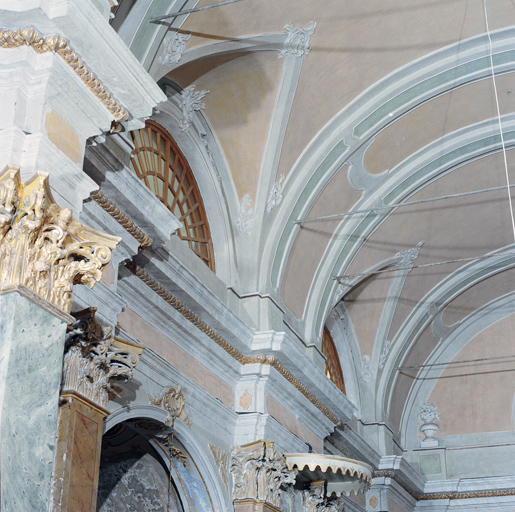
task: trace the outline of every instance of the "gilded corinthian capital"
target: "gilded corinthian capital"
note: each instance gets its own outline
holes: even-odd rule
[[[91,286],[101,278],[102,270],[111,258],[111,252],[121,239],[86,227],[73,218],[71,209],[61,209],[53,200],[48,183],[48,173],[38,172],[27,183],[21,183],[19,169],[7,168],[0,177],[0,287],[23,285],[66,312],[71,310],[73,284],[87,284]]]

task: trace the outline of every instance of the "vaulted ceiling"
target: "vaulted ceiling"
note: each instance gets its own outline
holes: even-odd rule
[[[124,16],[114,21],[118,31],[155,80],[175,84],[177,93],[168,100],[180,106],[179,91],[188,87],[207,92],[195,114],[202,117],[205,132],[197,131],[214,157],[210,172],[220,175],[221,193],[198,177],[202,195],[215,195],[230,229],[232,271],[218,276],[242,296],[255,294],[270,299],[288,327],[307,345],[319,344],[324,324],[329,326],[341,357],[350,395],[365,420],[389,421],[404,445],[417,445],[418,406],[425,400],[440,404],[442,435],[513,430],[513,360],[491,360],[471,366],[450,365],[405,369],[411,366],[512,355],[510,338],[513,331],[514,237],[496,98],[504,133],[508,178],[515,181],[515,85],[515,3],[511,0],[486,1],[486,16],[483,0],[335,0],[303,1],[246,0],[176,18],[170,26],[148,23],[152,17],[179,9],[206,6],[214,1],[184,2],[126,0]],[[167,58],[180,35],[186,46],[179,60]],[[224,259],[228,244],[214,236],[215,258]],[[459,400],[470,404],[469,412],[457,418],[453,412]],[[489,192],[430,201],[434,198],[492,188]],[[297,220],[343,213],[349,214],[299,224]],[[185,136],[178,127],[168,129],[179,139]],[[255,328],[264,329],[262,318],[255,316]]]

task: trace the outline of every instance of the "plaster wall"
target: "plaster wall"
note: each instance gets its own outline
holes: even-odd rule
[[[339,221],[340,220],[326,220],[308,223],[301,228],[292,249],[285,272],[281,288],[281,295],[285,303],[295,316],[300,319],[303,312],[306,297],[318,264],[326,248]],[[306,217],[316,217],[341,212],[345,205],[351,206],[361,195],[352,189],[348,182],[347,175],[348,166],[344,166],[336,173],[314,204]]]
[[[420,106],[389,125],[375,137],[374,141],[365,154],[364,163],[365,169],[372,174],[378,174],[388,169],[392,169],[403,160],[432,141],[461,128],[497,116],[495,97],[492,81],[490,77],[483,80],[465,85],[440,96]],[[501,115],[506,114],[512,111],[513,98],[512,96],[513,72],[495,77]]]
[[[512,291],[515,280],[515,270],[510,269],[484,280],[473,286],[454,299],[444,311],[442,317],[443,323],[449,327],[456,323],[462,321],[465,317],[485,304]]]
[[[304,63],[286,136],[283,154],[277,174],[287,175],[293,164],[312,138],[332,116],[367,87],[394,70],[430,52],[458,41],[484,32],[484,16],[482,4],[458,0],[450,2],[412,3],[408,6],[401,0],[390,2],[387,7],[380,1],[363,3],[358,0],[342,3],[336,0],[316,4],[296,2],[294,20],[289,4],[274,4],[273,8],[263,9],[263,3],[238,3],[222,7],[214,17],[209,10],[197,13],[187,19],[182,28],[193,31],[187,49],[221,39],[280,31],[288,22],[294,22],[295,26],[306,27],[312,19],[317,22],[316,32],[311,39],[312,51]],[[508,25],[511,11],[515,16],[515,6],[508,0],[489,3],[489,19],[491,31]],[[338,73],[331,72],[335,67],[346,70],[344,81]]]
[[[211,91],[202,99],[206,106],[205,113],[212,124],[230,167],[239,199],[247,192],[254,202],[259,180],[262,160],[277,93],[282,74],[283,61],[278,59],[276,52],[262,52],[244,54],[238,58],[222,56],[218,58],[201,60],[179,68],[168,75],[183,86],[196,85],[196,91],[205,90]]]
[[[158,354],[175,367],[180,368],[180,371],[197,383],[216,398],[217,398],[231,408],[234,399],[231,387],[214,374],[207,368],[198,362],[192,355],[187,353],[128,308],[126,308],[118,317],[120,326],[144,345]]]
[[[429,402],[438,404],[441,418],[439,435],[465,434],[483,432],[507,431],[514,429],[513,410],[513,401],[515,394],[515,385],[513,377],[515,373],[515,358],[502,360],[460,364],[447,367],[441,375],[429,397]],[[515,327],[515,315],[511,315],[487,328],[477,335],[454,357],[453,361],[471,360],[488,357],[503,357],[513,355],[513,345],[511,337]]]

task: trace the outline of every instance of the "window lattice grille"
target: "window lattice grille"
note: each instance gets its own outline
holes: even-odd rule
[[[187,241],[192,251],[214,271],[214,259],[211,236],[201,196],[192,172],[185,158],[171,137],[165,129],[154,121],[147,121],[145,128],[131,132],[131,137],[136,149],[132,153],[130,166],[138,177],[183,224],[177,233],[180,238]]]
[[[325,372],[327,377],[345,394],[345,385],[339,359],[334,342],[327,328],[324,328],[322,340],[322,352],[326,358],[325,365]]]

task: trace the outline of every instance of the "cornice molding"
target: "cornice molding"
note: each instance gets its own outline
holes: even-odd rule
[[[143,250],[152,246],[153,242],[152,238],[147,235],[117,207],[99,190],[91,192],[90,197],[112,217],[140,243],[140,249]]]
[[[449,500],[462,499],[469,499],[486,498],[508,496],[515,496],[515,489],[505,489],[486,491],[460,492],[456,491],[450,492],[419,494],[415,492],[400,479],[394,471],[379,471],[373,473],[373,478],[389,478],[398,484],[411,496],[417,501],[421,501],[440,500],[445,499]]]
[[[303,384],[286,368],[282,364],[276,357],[266,355],[246,356],[234,347],[217,332],[210,327],[199,317],[176,298],[159,283],[140,267],[133,262],[129,262],[125,265],[134,275],[140,279],[164,300],[200,330],[210,338],[228,354],[242,365],[257,364],[269,365],[275,368],[278,372],[316,407],[331,421],[337,426],[341,424],[340,419],[333,413]]]
[[[84,83],[88,88],[102,103],[112,115],[116,123],[129,120],[129,114],[113,97],[101,83],[97,77],[78,56],[70,46],[67,40],[59,35],[44,36],[32,27],[25,27],[17,30],[13,30],[0,28],[0,48],[11,49],[26,46],[31,46],[39,54],[50,52],[60,55],[67,64],[71,67],[74,72]]]

